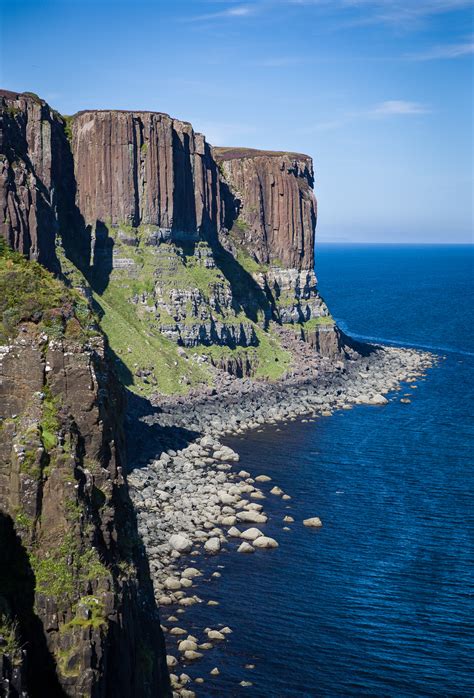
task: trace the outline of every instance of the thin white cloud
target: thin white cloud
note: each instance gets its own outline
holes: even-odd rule
[[[191,16],[186,18],[186,21],[191,21],[196,22],[223,19],[241,18],[250,16],[254,14],[256,10],[256,6],[244,5],[236,5],[216,12]]]
[[[388,100],[379,103],[369,108],[349,111],[344,114],[335,115],[334,119],[328,121],[316,123],[301,132],[311,133],[321,131],[327,131],[342,128],[352,123],[365,121],[369,119],[388,119],[392,117],[405,117],[425,115],[433,112],[428,106],[418,102],[403,100]]]
[[[343,11],[360,12],[360,17],[351,17],[350,24],[359,25],[382,23],[397,25],[406,29],[410,29],[419,22],[432,16],[469,8],[473,8],[473,0],[286,0],[290,5],[310,6]]]
[[[471,40],[454,44],[438,45],[422,52],[411,54],[407,54],[407,58],[418,61],[424,61],[446,59],[454,59],[474,54],[474,41]]]
[[[430,113],[430,110],[423,104],[416,102],[401,100],[389,100],[380,103],[366,113],[370,116],[384,117],[389,116],[405,116],[425,114]]]

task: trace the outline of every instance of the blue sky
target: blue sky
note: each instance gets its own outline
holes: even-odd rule
[[[472,234],[473,104],[473,0],[259,0],[248,2],[193,0],[158,1],[124,0],[8,0],[1,9],[1,85],[7,89],[36,91],[64,114],[87,108],[155,109],[190,121],[215,145],[234,145],[305,152],[314,157],[319,208],[318,235],[320,240],[398,242],[470,242]]]

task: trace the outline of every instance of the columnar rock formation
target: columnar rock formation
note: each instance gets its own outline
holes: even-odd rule
[[[239,210],[239,225],[237,230],[242,242],[253,254],[258,262],[265,264],[275,264],[281,267],[312,271],[314,266],[314,237],[316,222],[316,201],[313,190],[314,177],[312,160],[309,156],[295,153],[276,152],[237,148],[214,148],[213,152],[238,202]]]
[[[191,124],[173,119],[166,114],[149,112],[99,111],[84,111],[75,116],[72,127],[72,147],[77,185],[77,204],[87,224],[93,225],[98,221],[108,224],[126,224],[136,227],[147,224],[161,228],[165,238],[181,239],[218,231],[221,212],[218,170],[203,135],[194,133]]]
[[[0,235],[6,239],[12,248],[51,267],[57,267],[55,256],[55,237],[58,232],[58,208],[62,194],[73,185],[69,171],[70,157],[64,132],[64,122],[61,116],[52,110],[43,100],[30,93],[17,93],[1,90],[0,98]]]

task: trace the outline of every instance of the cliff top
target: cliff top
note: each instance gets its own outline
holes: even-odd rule
[[[36,102],[41,103],[46,103],[38,95],[32,92],[19,92],[2,89],[0,89],[0,99],[11,100],[17,100],[20,98],[29,99]]]
[[[173,121],[192,126],[188,121],[170,116],[170,115],[164,112],[153,110],[136,109],[132,110],[120,109],[86,109],[76,112],[72,117],[77,117],[88,114],[100,114],[104,113],[117,114],[131,114],[135,115],[152,114],[159,116],[165,117]]]
[[[300,153],[285,151],[275,151],[238,147],[213,147],[213,152],[217,160],[229,160],[246,158],[267,157],[280,157],[285,156],[297,159],[312,160],[312,158],[308,155]]]

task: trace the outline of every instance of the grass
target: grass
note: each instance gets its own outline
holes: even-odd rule
[[[11,251],[0,238],[0,341],[7,341],[17,335],[20,324],[27,322],[34,324],[51,339],[58,339],[67,335],[83,342],[98,332],[94,328],[95,319],[89,308],[86,300],[76,292],[68,288],[38,263],[27,260],[19,254]]]
[[[333,316],[329,315],[327,316],[322,316],[314,317],[303,323],[301,323],[301,327],[305,330],[312,330],[324,326],[334,326],[334,321]]]
[[[44,395],[42,406],[42,418],[40,423],[41,433],[41,437],[45,450],[49,452],[58,444],[58,438],[57,438],[60,425],[58,417],[58,407],[59,399],[53,397],[48,387],[46,385],[43,391]]]
[[[250,347],[239,347],[232,349],[228,347],[215,345],[207,347],[200,347],[198,351],[202,354],[210,357],[213,362],[217,364],[223,359],[248,359],[252,364],[254,368],[253,373],[253,377],[268,380],[279,380],[287,370],[291,363],[291,355],[282,349],[277,339],[270,332],[266,332],[256,325],[254,325],[258,339],[258,345]]]
[[[2,654],[9,655],[12,662],[14,664],[21,661],[21,646],[18,637],[18,624],[16,621],[12,621],[6,613],[0,612],[0,649]]]
[[[209,376],[205,370],[184,360],[178,353],[176,345],[170,340],[166,339],[159,331],[151,332],[147,318],[142,318],[138,315],[136,307],[128,301],[129,296],[124,288],[113,281],[102,296],[94,296],[101,309],[101,326],[117,359],[116,364],[120,380],[137,394],[146,395],[157,390],[166,394],[186,392],[187,386],[182,380],[183,376],[194,385],[200,382],[207,382]],[[150,368],[156,384],[146,384],[134,375],[138,368]]]
[[[70,143],[72,142],[72,127],[74,119],[74,116],[65,115],[61,115],[64,123],[64,131],[67,138]]]
[[[109,571],[101,562],[95,548],[90,548],[84,552],[78,548],[77,541],[72,530],[65,533],[61,543],[53,548],[46,554],[30,553],[30,562],[35,575],[36,585],[36,592],[55,597],[60,604],[61,600],[66,607],[73,601],[78,590],[90,581],[97,581],[110,575]]]

